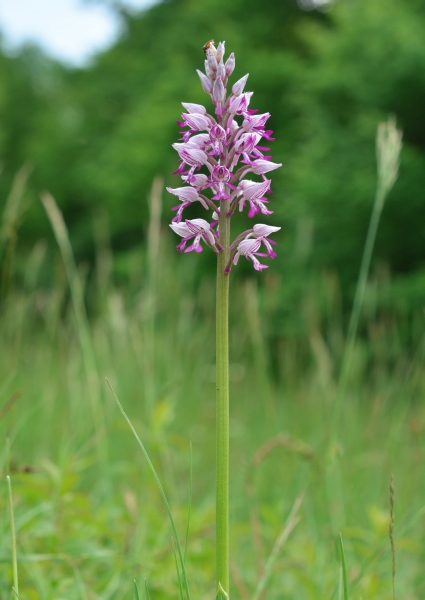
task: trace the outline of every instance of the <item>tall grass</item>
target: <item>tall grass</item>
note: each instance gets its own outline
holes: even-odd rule
[[[214,502],[213,485],[215,397],[214,374],[214,281],[207,278],[195,286],[196,256],[177,261],[168,232],[159,228],[159,201],[152,211],[149,254],[137,253],[121,286],[111,276],[120,270],[120,257],[107,257],[107,243],[98,243],[98,271],[86,289],[93,312],[87,319],[81,275],[72,258],[72,249],[50,247],[43,253],[38,245],[27,259],[31,273],[23,287],[13,286],[3,304],[0,337],[3,354],[0,363],[0,435],[9,442],[0,455],[2,471],[11,466],[20,599],[134,599],[146,578],[151,600],[175,597],[178,587],[170,528],[157,486],[102,380],[105,375],[111,381],[146,449],[172,508],[176,528],[183,540],[190,502],[192,507],[188,546],[183,558],[193,598],[214,599]],[[413,600],[425,596],[424,557],[424,447],[425,411],[418,401],[425,386],[422,349],[413,355],[399,343],[404,322],[395,314],[362,314],[363,335],[354,339],[348,389],[338,431],[344,446],[340,479],[342,493],[329,497],[325,490],[327,457],[323,451],[323,431],[328,431],[333,412],[336,367],[341,361],[343,345],[333,343],[335,329],[343,330],[343,320],[328,321],[326,314],[338,314],[334,278],[325,273],[307,285],[301,309],[311,347],[303,341],[275,344],[273,354],[265,333],[274,313],[263,310],[269,285],[278,298],[286,280],[272,277],[259,289],[252,279],[236,280],[232,293],[231,376],[231,598],[320,600],[333,597],[388,599],[392,592],[392,560],[389,540],[388,477],[392,471],[397,482],[397,520],[394,524],[398,547],[397,588],[404,599]],[[14,576],[6,485],[0,500],[0,590],[8,598]],[[55,287],[43,289],[40,273],[48,254],[57,256]],[[342,531],[344,547],[333,536],[331,513],[334,509],[346,515]],[[99,469],[99,441],[107,434],[108,458]],[[60,243],[60,221],[50,201],[46,202]],[[189,491],[190,469],[190,440],[193,445],[193,491]],[[254,357],[268,377],[259,378],[252,366]],[[325,313],[318,301],[324,294],[330,301]],[[93,405],[102,408],[102,421],[94,419]],[[415,316],[417,340],[422,336],[421,320]],[[68,297],[69,284],[82,285]],[[89,373],[96,373],[96,385],[90,385]],[[97,239],[109,239],[105,229]],[[114,269],[103,267],[112,258]],[[86,335],[90,349],[83,351]],[[246,313],[252,318],[246,328]]]

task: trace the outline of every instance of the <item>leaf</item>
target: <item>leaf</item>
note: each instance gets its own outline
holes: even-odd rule
[[[134,580],[135,596],[136,600],[140,600],[140,598],[137,584],[136,580]]]
[[[159,477],[145,448],[134,427],[122,406],[108,379],[105,378],[107,383],[124,418],[128,424],[136,440],[144,455],[153,476],[157,484],[167,512],[171,525],[179,559],[183,584],[186,592],[187,600],[190,600],[190,595],[188,582],[186,574],[184,561],[175,523],[172,515],[170,506],[164,490],[160,481]]]
[[[229,596],[228,595],[222,587],[220,582],[219,581],[218,588],[216,598],[216,600],[229,600]]]
[[[191,508],[192,500],[193,478],[193,459],[192,446],[192,442],[190,442],[190,470],[189,493],[188,511],[187,520],[187,524],[185,542],[184,555],[183,560],[186,564],[186,558],[188,543],[189,530],[190,526]]]
[[[174,554],[176,571],[177,573],[179,588],[179,600],[183,600],[183,592],[181,579],[180,575],[180,571],[178,565],[177,557],[176,546],[174,539],[172,538]]]
[[[338,589],[338,600],[343,600],[343,577],[342,568],[340,568],[340,573]]]
[[[273,568],[278,557],[280,550],[286,542],[294,528],[300,520],[297,514],[303,499],[303,494],[301,494],[295,501],[284,527],[277,539],[274,545],[265,565],[263,574],[258,583],[253,596],[253,600],[259,600],[272,574]]]
[[[341,555],[341,568],[343,588],[343,600],[348,600],[349,596],[348,595],[348,586],[346,568],[345,556],[342,537],[341,533],[340,532],[339,536]]]

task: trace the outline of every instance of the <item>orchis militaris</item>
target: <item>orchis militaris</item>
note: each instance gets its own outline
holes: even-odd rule
[[[175,173],[180,175],[186,186],[166,189],[178,198],[181,203],[173,208],[176,213],[169,227],[184,239],[176,246],[179,252],[201,252],[203,243],[217,253],[216,320],[216,566],[217,599],[228,599],[229,587],[229,394],[228,323],[229,273],[241,256],[252,262],[255,270],[260,271],[269,267],[260,262],[258,257],[276,258],[269,235],[281,228],[257,223],[250,229],[239,234],[231,244],[230,237],[230,223],[232,216],[237,209],[241,212],[248,207],[248,217],[252,218],[259,213],[266,216],[271,214],[266,196],[271,193],[271,182],[264,175],[282,165],[272,162],[270,155],[264,155],[271,149],[259,145],[261,138],[272,141],[272,131],[265,129],[270,113],[260,114],[249,108],[252,92],[244,92],[248,74],[238,80],[227,95],[228,79],[236,66],[233,52],[224,63],[224,42],[220,42],[216,49],[211,41],[204,48],[206,53],[205,74],[198,71],[203,89],[210,97],[215,108],[215,117],[209,114],[203,105],[182,102],[185,111],[178,123],[182,130],[181,141],[172,145],[180,157],[180,165]],[[210,221],[201,218],[183,219],[185,208],[198,201],[206,211],[211,211]],[[259,178],[254,180],[246,176]]]
[[[198,71],[204,91],[208,93],[215,107],[215,118],[207,113],[207,109],[200,104],[182,103],[185,111],[178,123],[182,130],[181,142],[172,145],[180,157],[180,166],[176,172],[187,185],[176,188],[166,188],[170,193],[178,197],[180,204],[172,209],[177,212],[170,226],[184,240],[176,246],[180,252],[202,252],[201,240],[218,254],[226,251],[224,240],[220,240],[220,215],[229,220],[237,208],[242,212],[247,204],[250,219],[259,213],[267,216],[273,213],[267,207],[268,201],[265,196],[271,193],[271,182],[264,175],[282,165],[271,161],[271,155],[264,155],[270,148],[258,145],[262,138],[273,142],[271,130],[265,129],[270,113],[257,115],[257,111],[249,108],[252,92],[243,92],[249,74],[243,77],[232,86],[231,93],[227,96],[228,79],[235,67],[235,58],[233,52],[224,64],[224,41],[216,49],[211,42],[206,49],[205,74]],[[260,263],[256,256],[276,257],[267,236],[281,228],[256,225],[229,245],[230,253],[224,270],[228,274],[241,255],[252,261],[255,269],[261,271],[269,266]],[[210,224],[203,219],[183,219],[183,211],[194,202],[199,202],[205,210],[213,212]],[[253,174],[261,177],[261,182],[244,178]],[[266,254],[257,252],[263,242],[267,250]],[[213,193],[211,199],[204,193],[209,187]],[[186,248],[186,242],[193,238],[194,242]],[[264,227],[263,233],[258,236],[259,227]],[[208,173],[198,173],[203,166]]]

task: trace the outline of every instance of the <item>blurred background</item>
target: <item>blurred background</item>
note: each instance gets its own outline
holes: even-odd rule
[[[340,572],[334,535],[344,531],[354,597],[389,598],[391,586],[391,555],[388,534],[390,472],[394,472],[399,513],[399,586],[405,600],[425,596],[423,525],[425,413],[423,403],[425,252],[425,0],[268,0],[198,1],[17,0],[0,5],[0,219],[0,402],[0,432],[6,441],[0,464],[15,480],[24,598],[131,598],[133,578],[152,581],[153,598],[168,598],[175,586],[170,536],[154,484],[103,379],[107,375],[142,436],[164,478],[183,528],[188,499],[189,439],[194,447],[194,510],[190,548],[193,588],[201,598],[213,598],[214,434],[214,255],[179,256],[173,247],[179,242],[168,227],[175,202],[163,186],[178,187],[177,157],[170,145],[177,140],[182,101],[209,104],[194,69],[203,67],[202,47],[208,39],[226,40],[226,52],[236,55],[234,81],[248,72],[252,107],[271,114],[273,160],[284,166],[273,174],[272,215],[268,222],[283,227],[276,237],[278,257],[260,277],[245,260],[232,273],[231,313],[233,594],[249,599],[275,539],[297,495],[305,491],[301,522],[279,558],[265,598],[331,598]],[[384,205],[335,449],[341,470],[331,494],[324,477],[329,428],[350,313],[376,187],[375,141],[377,126],[393,114],[404,134],[399,176]],[[5,518],[0,542],[4,589],[10,589],[10,540]],[[70,236],[61,229],[61,212]]]

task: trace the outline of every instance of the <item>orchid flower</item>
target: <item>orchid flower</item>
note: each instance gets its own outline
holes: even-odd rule
[[[202,252],[203,249],[200,242],[202,240],[208,245],[217,253],[221,247],[208,222],[203,219],[192,219],[184,222],[176,223],[171,223],[170,226],[174,232],[184,238],[177,247],[180,252],[188,252],[193,251],[198,252]],[[194,242],[190,246],[186,248],[186,243],[194,237]]]
[[[266,196],[271,193],[271,181],[265,175],[280,167],[281,163],[274,162],[269,154],[270,148],[260,144],[262,139],[272,141],[272,131],[265,128],[271,113],[257,114],[256,110],[250,108],[253,92],[245,90],[249,74],[245,75],[233,84],[228,92],[228,80],[235,68],[235,58],[233,52],[224,63],[225,46],[223,41],[216,48],[212,42],[206,45],[205,73],[198,71],[203,89],[209,96],[215,109],[214,114],[209,114],[206,107],[198,103],[182,102],[184,111],[177,122],[181,129],[181,141],[172,145],[180,157],[180,165],[176,172],[187,186],[166,189],[179,198],[180,204],[172,208],[176,213],[172,220],[172,229],[185,239],[176,246],[179,251],[201,251],[201,239],[217,253],[226,252],[225,270],[226,274],[237,261],[229,260],[229,248],[237,248],[233,242],[217,244],[226,218],[229,222],[237,207],[241,213],[248,206],[248,217],[252,218],[260,213],[267,216],[272,215]],[[280,228],[258,236],[254,227],[246,243],[237,236],[239,246],[237,257],[243,255],[251,261],[256,270],[266,268],[257,261],[257,240],[267,248],[266,256],[273,258],[277,255],[271,248],[272,242],[267,236]],[[211,212],[208,228],[195,221],[209,222],[202,219],[184,220],[184,210],[197,201],[204,209]],[[188,249],[185,245],[195,226],[203,230],[194,234],[195,240]],[[259,177],[260,181],[245,179],[248,174]],[[217,226],[217,218],[223,220]]]
[[[228,598],[229,586],[229,347],[228,323],[229,303],[229,273],[242,256],[252,263],[255,270],[260,272],[269,267],[257,258],[275,259],[276,255],[270,235],[276,233],[281,227],[257,223],[250,229],[241,233],[231,242],[230,235],[230,222],[238,207],[241,213],[247,207],[249,219],[261,214],[271,216],[266,195],[271,194],[271,180],[264,175],[282,166],[272,161],[269,148],[260,144],[262,139],[273,141],[272,131],[265,128],[271,113],[258,114],[255,109],[250,108],[253,93],[245,90],[248,74],[236,81],[228,92],[228,80],[235,68],[235,58],[233,52],[224,63],[225,44],[221,41],[216,47],[211,40],[203,47],[206,54],[205,73],[197,70],[204,92],[209,95],[214,108],[214,116],[203,105],[186,102],[182,103],[185,111],[177,122],[181,130],[180,141],[172,145],[179,155],[180,163],[175,174],[180,175],[184,186],[166,189],[179,198],[180,204],[173,208],[176,213],[169,227],[183,239],[177,246],[179,252],[201,252],[203,243],[217,254],[216,321],[216,403],[217,417],[216,440],[216,568],[217,598]],[[210,218],[183,219],[185,209],[197,202],[207,211],[211,211]],[[184,562],[180,552],[181,570],[189,599]],[[247,173],[255,179],[246,179]]]

